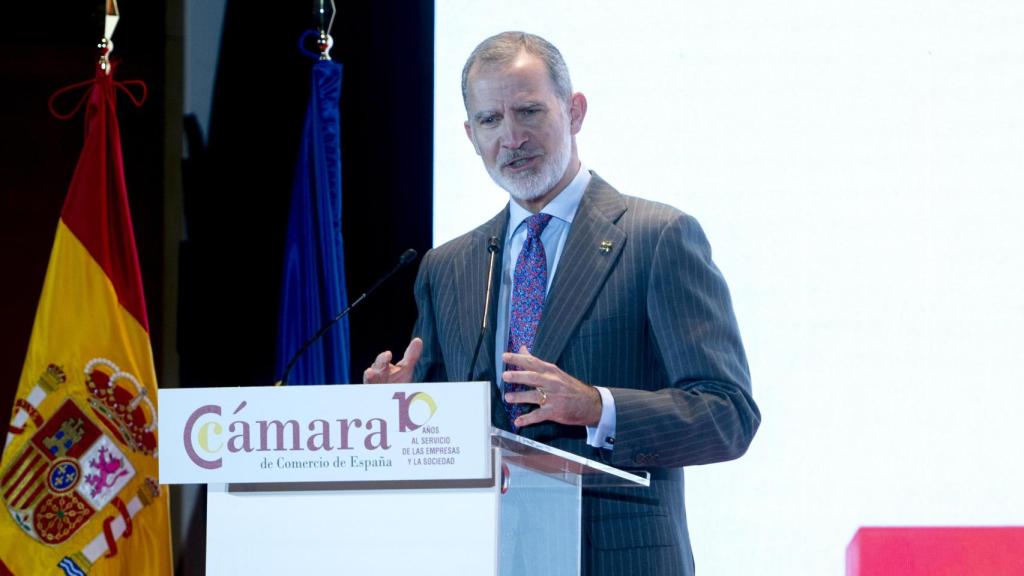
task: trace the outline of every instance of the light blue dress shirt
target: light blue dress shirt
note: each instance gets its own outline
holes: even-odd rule
[[[512,200],[510,204],[510,219],[502,253],[502,261],[495,346],[496,370],[498,385],[503,389],[504,382],[500,376],[504,370],[504,364],[501,359],[502,354],[506,351],[511,310],[510,296],[515,265],[527,237],[527,228],[522,223],[533,214]],[[541,234],[541,240],[545,248],[548,272],[546,290],[550,289],[564,245],[584,192],[592,178],[589,172],[582,164],[574,179],[551,201],[540,212],[553,216]],[[598,427],[587,427],[589,446],[611,449],[615,431],[615,412],[613,395],[605,388],[595,387],[602,396],[602,414]]]

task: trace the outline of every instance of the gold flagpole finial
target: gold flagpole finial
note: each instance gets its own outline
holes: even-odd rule
[[[107,0],[104,21],[104,34],[97,47],[100,54],[98,63],[101,70],[108,74],[110,73],[110,63],[109,56],[113,49],[114,45],[111,39],[118,23],[119,17],[119,11],[116,0]]]
[[[330,34],[334,21],[336,13],[335,0],[330,0],[330,15],[328,20],[327,18],[324,0],[317,0],[318,35],[317,46],[320,52],[320,60],[330,60],[330,55],[329,53],[334,43],[333,38]],[[325,20],[328,21],[325,27]]]

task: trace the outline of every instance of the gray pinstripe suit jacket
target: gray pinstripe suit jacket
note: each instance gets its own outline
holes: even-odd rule
[[[752,396],[748,367],[725,281],[711,259],[710,247],[697,221],[672,207],[622,195],[595,174],[580,203],[547,298],[532,354],[553,363],[584,382],[608,387],[615,399],[618,426],[613,451],[588,447],[584,428],[544,423],[521,430],[522,435],[619,467],[646,469],[653,473],[650,489],[616,488],[590,489],[584,491],[583,544],[584,573],[593,576],[653,575],[671,576],[695,573],[685,517],[683,466],[729,460],[744,454],[761,420]],[[420,314],[414,332],[426,344],[414,378],[418,381],[463,380],[467,374],[484,307],[488,237],[505,238],[508,208],[480,227],[425,254],[414,290]],[[494,333],[497,293],[494,289],[489,327],[472,379],[495,381]],[[496,426],[510,428],[495,386],[492,418]],[[599,249],[603,240],[613,243],[610,252]]]

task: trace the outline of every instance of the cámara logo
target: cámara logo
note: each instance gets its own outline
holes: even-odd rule
[[[247,406],[247,401],[242,401],[231,414],[231,422],[225,422],[221,405],[208,404],[197,408],[187,419],[183,433],[184,450],[191,461],[201,468],[211,470],[223,467],[223,453],[304,451],[317,452],[352,450],[359,444],[368,451],[387,450],[391,447],[388,439],[389,420],[381,417],[359,418],[312,419],[305,423],[294,420],[247,420],[242,412]],[[412,432],[429,422],[437,409],[436,401],[426,393],[417,392],[407,396],[404,392],[396,392],[392,398],[397,401],[398,432]]]

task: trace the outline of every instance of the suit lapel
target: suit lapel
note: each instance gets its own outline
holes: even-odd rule
[[[533,349],[533,355],[553,363],[559,358],[565,346],[600,290],[619,257],[626,241],[626,234],[614,224],[626,209],[625,203],[618,192],[595,174],[582,199],[561,255],[552,285],[547,298]]]
[[[488,241],[491,236],[498,237],[499,246],[503,246],[508,220],[508,207],[475,231],[469,250],[464,251],[453,273],[457,279],[456,292],[459,296],[458,314],[462,347],[466,352],[466,356],[456,364],[463,366],[457,374],[449,374],[449,377],[461,380],[464,376],[477,342],[483,311],[489,260]],[[496,310],[500,288],[502,254],[499,250],[496,256],[491,289],[491,300],[488,310],[488,324],[477,361],[472,371],[472,380],[495,381],[494,367],[495,363],[494,350],[496,317]]]

